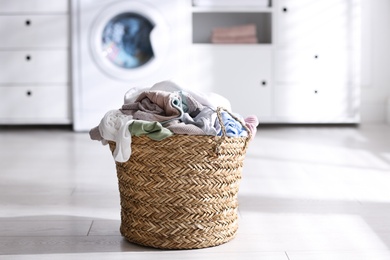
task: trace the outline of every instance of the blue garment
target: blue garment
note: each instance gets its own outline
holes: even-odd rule
[[[222,110],[221,115],[224,127],[225,125],[226,136],[231,137],[244,137],[248,136],[248,134],[241,122],[237,121],[228,113]],[[222,136],[222,130],[218,120],[216,120],[216,128],[218,133],[217,134],[218,136]],[[234,115],[242,121],[243,121],[242,117],[236,114]]]

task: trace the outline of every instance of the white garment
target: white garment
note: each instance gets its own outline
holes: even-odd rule
[[[126,92],[124,96],[124,104],[130,104],[135,102],[135,101],[141,93],[148,90],[150,88],[147,88],[133,87]]]
[[[113,141],[117,144],[113,154],[115,161],[121,162],[125,162],[130,159],[131,151],[131,134],[128,129],[129,125],[133,122],[132,116],[123,114],[120,110],[112,110],[108,111],[102,119],[98,127],[100,134],[103,138],[102,143],[107,145],[107,141]]]

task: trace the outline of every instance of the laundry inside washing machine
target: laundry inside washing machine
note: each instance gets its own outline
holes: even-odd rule
[[[102,54],[115,65],[123,68],[130,69],[142,66],[154,58],[154,55],[150,39],[150,34],[153,29],[154,25],[145,17],[135,13],[123,13],[116,16],[109,21],[105,27],[102,34]]]

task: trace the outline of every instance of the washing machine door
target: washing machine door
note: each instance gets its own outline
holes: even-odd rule
[[[100,69],[109,76],[116,79],[127,80],[137,80],[144,79],[163,66],[165,60],[168,58],[170,42],[170,31],[167,23],[160,12],[153,6],[143,2],[131,1],[124,1],[111,4],[105,8],[96,18],[91,29],[91,55]]]

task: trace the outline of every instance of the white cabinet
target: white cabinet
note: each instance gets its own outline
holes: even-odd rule
[[[202,90],[211,90],[225,96],[231,101],[233,109],[243,115],[256,114],[262,123],[359,123],[359,86],[358,82],[359,54],[359,42],[360,0],[273,0],[265,7],[241,5],[239,0],[235,5],[224,6],[220,4],[216,6],[211,5],[204,7],[192,6],[192,15],[193,85]],[[258,44],[210,44],[210,37],[214,27],[226,27],[250,23],[255,24],[257,28]]]
[[[274,87],[274,115],[275,121],[301,123],[359,123],[358,107],[359,101],[359,87],[355,78],[357,69],[356,59],[358,42],[354,41],[357,31],[356,22],[358,18],[359,0],[277,0],[275,4],[274,13],[275,17],[274,70],[275,74]]]
[[[69,27],[68,0],[47,1],[39,0],[0,0],[0,21],[0,124],[71,124],[70,106],[69,51]]]

